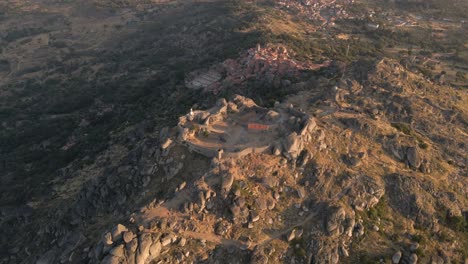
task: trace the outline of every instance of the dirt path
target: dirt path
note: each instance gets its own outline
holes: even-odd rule
[[[266,245],[276,239],[278,239],[282,236],[284,236],[289,233],[295,228],[299,226],[301,226],[308,222],[310,222],[318,213],[318,211],[313,211],[315,212],[310,213],[306,218],[299,222],[287,228],[280,231],[269,237],[269,238],[262,241],[260,241],[254,244],[254,246],[258,245],[262,246]]]
[[[168,209],[165,207],[162,206],[149,210],[142,215],[141,220],[143,223],[147,223],[156,218],[166,218],[172,216],[174,216],[178,217],[180,213],[176,213],[172,212]]]
[[[221,244],[225,246],[232,246],[240,248],[247,246],[249,246],[247,244],[238,240],[227,239],[217,235],[213,233],[205,233],[189,231],[184,231],[183,234],[194,239],[203,240],[209,241],[216,244]]]

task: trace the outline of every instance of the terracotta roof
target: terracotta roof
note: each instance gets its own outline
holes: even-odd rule
[[[248,127],[249,130],[255,130],[259,131],[268,130],[269,128],[269,126],[267,125],[255,123],[249,123],[247,127]]]

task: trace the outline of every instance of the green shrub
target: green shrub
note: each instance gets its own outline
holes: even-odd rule
[[[457,81],[465,81],[465,74],[463,72],[459,71],[456,73],[456,77]]]
[[[419,145],[420,148],[423,149],[427,149],[428,148],[428,144],[424,142],[420,142]]]
[[[429,56],[433,56],[432,55],[431,51],[423,50],[422,50],[418,53],[421,55],[431,57]]]
[[[412,240],[421,244],[422,243],[425,241],[424,235],[423,237],[421,234],[416,234],[412,236]]]
[[[411,135],[411,129],[408,124],[400,123],[392,123],[391,125],[398,130],[404,133],[404,134]]]
[[[447,217],[446,220],[447,226],[453,230],[457,232],[463,232],[467,233],[468,231],[468,221],[462,216],[454,216],[452,217]]]
[[[386,215],[387,211],[386,204],[386,200],[385,196],[382,196],[382,197],[379,201],[374,207],[370,208],[368,212],[367,213],[368,217],[372,219],[382,218]]]

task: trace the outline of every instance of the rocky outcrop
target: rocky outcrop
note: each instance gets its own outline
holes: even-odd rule
[[[128,229],[124,226],[120,224],[118,224],[111,232],[112,237],[112,241],[115,243],[120,242],[122,239],[123,233],[128,231]]]
[[[303,148],[304,147],[302,139],[296,132],[293,132],[282,141],[283,153],[287,158],[292,159],[296,159],[299,155]]]
[[[355,183],[352,188],[349,188],[348,196],[350,201],[350,205],[357,211],[363,211],[368,210],[376,205],[380,200],[385,193],[385,189],[382,183],[379,182],[373,178],[364,175],[356,179]]]
[[[149,256],[150,250],[150,248],[152,244],[153,243],[152,238],[150,233],[144,233],[139,236],[138,241],[138,246],[136,254],[136,259],[135,263],[138,264],[145,264],[145,263]]]
[[[431,226],[433,222],[433,218],[436,212],[433,206],[435,203],[434,199],[428,192],[433,192],[431,189],[435,186],[421,185],[421,183],[413,177],[401,174],[393,174],[385,177],[386,192],[392,194],[389,198],[390,205],[396,210],[421,224]]]
[[[124,231],[122,236],[123,240],[115,243],[107,240],[107,234],[94,248],[94,260],[101,260],[100,263],[138,264],[146,264],[160,257],[163,247],[166,247],[174,242],[178,238],[171,233],[162,236],[158,229],[152,230],[141,230],[141,232],[134,236],[132,231]],[[124,225],[119,224],[112,230],[128,230]],[[179,246],[185,246],[187,242],[186,238],[181,238],[179,242]]]
[[[402,257],[402,253],[401,251],[397,251],[392,257],[392,263],[394,264],[398,264],[400,261]]]
[[[421,155],[419,149],[416,147],[408,147],[406,155],[408,164],[413,168],[415,169],[419,169],[421,165],[422,161]]]
[[[345,220],[348,219],[345,208],[344,208],[340,206],[332,206],[334,207],[330,207],[327,211],[327,214],[325,218],[325,228],[329,236],[335,236],[343,234],[346,229],[347,229],[350,222]]]
[[[226,198],[230,191],[234,181],[234,175],[228,171],[227,171],[222,174],[221,195],[222,194]]]

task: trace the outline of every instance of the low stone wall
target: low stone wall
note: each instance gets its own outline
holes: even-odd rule
[[[219,152],[215,149],[210,149],[199,146],[188,141],[185,141],[184,144],[190,149],[198,153],[210,158],[217,157],[218,153]]]
[[[225,150],[224,151],[222,155],[222,158],[240,158],[247,155],[251,153],[262,153],[272,148],[269,144],[268,146],[256,147],[249,147],[239,151],[234,152],[234,151],[230,152]],[[199,146],[191,142],[185,140],[184,144],[190,149],[209,158],[217,157],[218,155],[218,150],[216,149],[210,149]]]
[[[315,119],[308,117],[308,118],[303,124],[303,128],[301,130],[300,135],[304,136],[310,133],[315,129],[317,125],[316,124]]]
[[[237,152],[224,152],[222,156],[222,158],[240,158],[251,153],[262,153],[270,149],[272,147],[268,145],[269,146],[255,147],[250,147]]]
[[[287,112],[294,116],[299,117],[302,119],[306,119],[310,117],[306,114],[293,108],[287,108]]]

